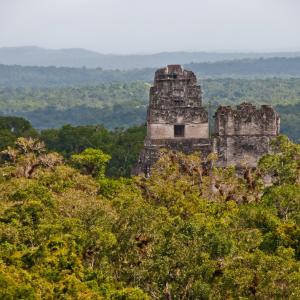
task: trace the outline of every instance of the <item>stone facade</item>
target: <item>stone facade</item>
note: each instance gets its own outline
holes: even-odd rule
[[[268,152],[270,139],[279,133],[279,117],[273,108],[269,106],[263,106],[259,110],[250,104],[244,103],[235,108],[220,106],[215,115],[215,137],[210,139],[209,132],[208,115],[207,111],[202,105],[202,93],[201,88],[197,83],[197,79],[193,72],[185,70],[179,65],[170,65],[156,71],[153,86],[150,90],[150,99],[147,114],[147,134],[137,167],[133,173],[144,173],[149,174],[151,165],[158,159],[160,149],[165,148],[190,153],[198,151],[204,156],[214,151],[218,154],[219,158],[218,164],[224,166],[232,164],[241,164],[246,160],[253,166],[261,155]]]
[[[176,138],[176,140],[189,139],[208,139],[208,113],[202,106],[202,92],[200,87],[197,83],[196,77],[193,72],[184,70],[180,65],[171,65],[163,69],[159,69],[155,75],[154,85],[150,90],[150,101],[147,116],[147,138],[150,140],[167,140]],[[174,125],[180,125],[184,126],[183,137],[174,135]]]
[[[269,148],[270,140],[279,134],[280,121],[279,116],[271,106],[263,105],[259,109],[249,103],[243,103],[237,106],[236,109],[226,106],[220,106],[215,115],[215,129],[214,150],[218,155],[219,159],[218,164],[221,166],[235,165],[240,166],[246,165],[255,167],[258,159],[263,155],[269,152]]]

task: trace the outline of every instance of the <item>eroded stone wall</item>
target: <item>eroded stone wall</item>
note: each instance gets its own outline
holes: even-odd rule
[[[197,79],[193,72],[185,70],[179,65],[170,65],[165,68],[160,69],[156,71],[153,86],[150,90],[149,103],[147,114],[147,136],[145,142],[143,151],[140,156],[138,170],[146,173],[150,166],[157,160],[159,150],[162,148],[172,149],[189,153],[196,151],[200,151],[206,155],[211,151],[211,144],[209,138],[208,113],[202,105],[202,93],[201,88],[197,83]],[[175,126],[183,126],[183,136],[176,136],[175,130]]]
[[[249,103],[243,103],[237,106],[236,109],[226,106],[220,106],[215,115],[215,136],[214,145],[215,151],[218,155],[220,165],[234,165],[241,166],[245,165],[252,166],[256,166],[258,159],[263,155],[269,152],[270,148],[270,141],[279,133],[280,123],[279,117],[275,110],[270,106],[264,105],[258,108]]]
[[[174,138],[173,127],[177,124],[185,125],[185,138],[208,138],[208,116],[207,112],[202,106],[202,93],[201,88],[197,83],[197,79],[193,72],[184,70],[180,65],[170,65],[165,68],[159,69],[155,74],[154,85],[150,90],[150,98],[147,116],[148,129],[148,139],[170,139]]]

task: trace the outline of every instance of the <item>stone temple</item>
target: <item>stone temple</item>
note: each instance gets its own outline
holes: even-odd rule
[[[134,173],[142,173],[149,174],[151,166],[158,158],[162,148],[190,153],[199,151],[203,157],[214,151],[218,156],[218,165],[222,166],[247,164],[254,167],[258,160],[263,154],[268,153],[270,146],[270,140],[279,134],[279,116],[271,106],[264,105],[258,109],[250,103],[243,103],[235,109],[228,106],[220,106],[214,116],[215,121],[213,134],[209,132],[209,123],[208,112],[202,104],[202,91],[193,72],[185,70],[179,65],[168,65],[167,67],[157,70],[155,74],[154,83],[150,90],[150,99],[147,114],[147,135],[145,139],[144,146]]]

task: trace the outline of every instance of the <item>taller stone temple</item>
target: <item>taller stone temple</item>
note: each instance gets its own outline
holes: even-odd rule
[[[214,151],[219,155],[219,165],[225,166],[231,164],[235,165],[242,164],[244,159],[255,165],[260,156],[269,151],[269,141],[279,133],[279,116],[272,107],[267,106],[257,109],[251,104],[243,103],[235,110],[228,107],[219,107],[215,115],[215,131],[213,137],[210,137],[209,127],[208,112],[202,105],[202,93],[201,88],[197,83],[197,79],[193,72],[185,70],[179,65],[168,65],[167,67],[157,70],[155,74],[154,83],[150,90],[150,99],[147,114],[147,135],[145,139],[144,146],[134,173],[142,173],[149,174],[151,165],[158,159],[160,151],[163,148],[190,153],[199,151],[203,157]]]

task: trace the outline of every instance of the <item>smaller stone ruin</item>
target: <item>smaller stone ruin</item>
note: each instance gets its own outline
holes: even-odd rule
[[[229,106],[220,106],[215,114],[215,136],[213,141],[214,145],[213,149],[218,155],[218,164],[221,166],[229,166],[227,165],[241,166],[245,165],[255,167],[259,158],[270,151],[270,140],[279,134],[280,120],[279,116],[271,106],[267,105],[262,105],[259,109],[249,103],[242,103],[234,109]]]

